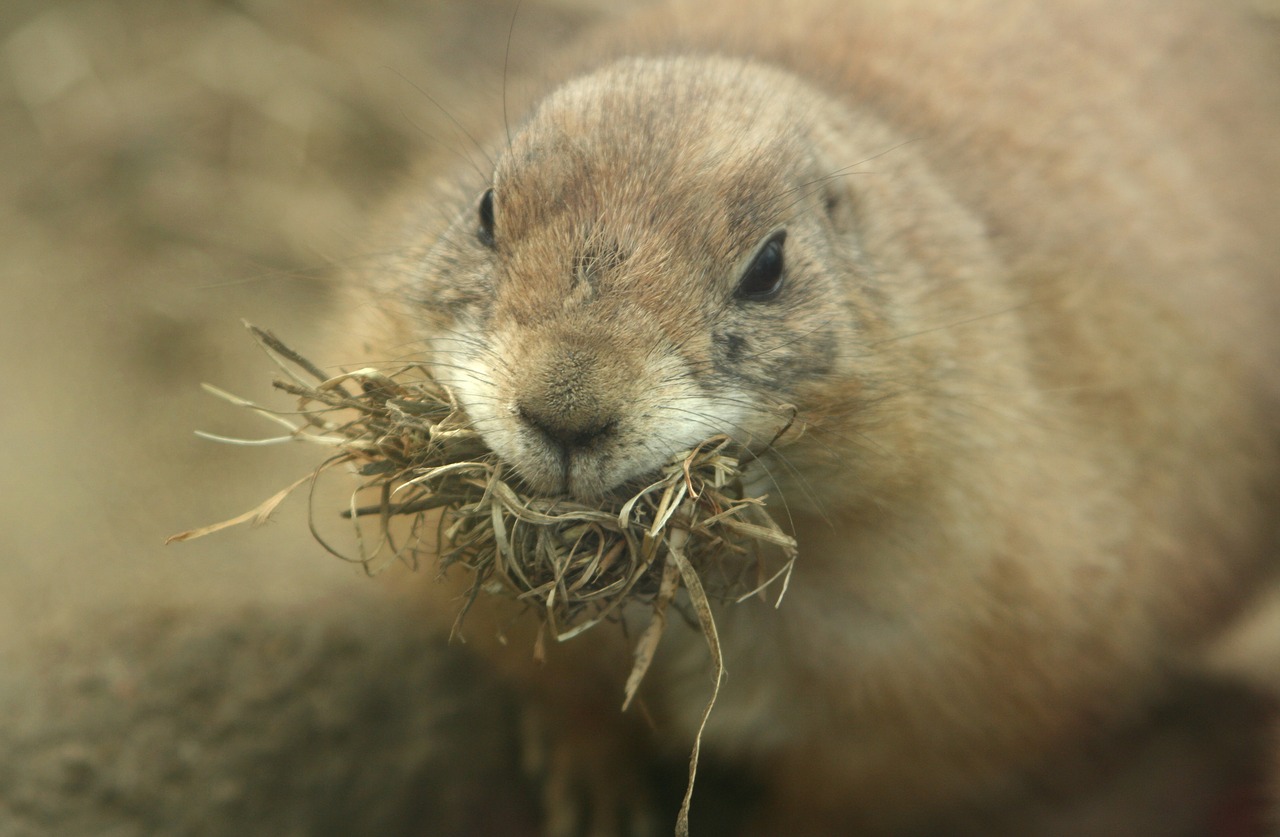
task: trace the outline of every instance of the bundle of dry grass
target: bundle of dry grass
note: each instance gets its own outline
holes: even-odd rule
[[[311,524],[312,532],[326,549],[373,572],[398,559],[415,565],[422,554],[436,554],[442,569],[459,566],[473,574],[471,593],[457,620],[481,592],[509,595],[539,611],[547,635],[564,641],[604,621],[621,619],[623,605],[637,602],[650,606],[653,616],[640,637],[626,697],[628,703],[644,673],[681,586],[719,661],[710,600],[744,600],[777,583],[781,597],[795,557],[795,543],[765,511],[763,499],[745,494],[742,467],[746,454],[725,436],[714,437],[672,459],[651,481],[588,506],[568,498],[530,495],[483,443],[452,395],[415,362],[387,372],[368,368],[331,377],[265,330],[247,326],[285,375],[274,386],[298,398],[295,411],[272,410],[207,386],[210,391],[287,427],[290,434],[253,444],[300,440],[324,445],[334,453],[313,472],[238,518],[176,535],[170,542],[200,537],[239,523],[264,520],[290,493],[338,465],[348,465],[359,477],[346,515],[355,524],[357,555],[348,555],[330,545]],[[407,526],[392,526],[395,518],[408,518]]]
[[[258,413],[290,430],[286,436],[251,441],[200,434],[212,439],[239,444],[268,444],[298,440],[321,444],[333,452],[319,467],[244,515],[170,537],[170,543],[204,536],[241,523],[265,521],[283,500],[301,486],[315,482],[334,466],[347,465],[359,478],[344,515],[354,523],[358,554],[350,557],[327,542],[316,529],[312,504],[311,532],[319,542],[337,557],[361,563],[370,574],[398,559],[415,566],[421,554],[437,555],[442,570],[459,565],[474,575],[469,595],[455,622],[456,633],[469,606],[483,592],[507,595],[536,609],[543,620],[536,654],[547,635],[563,641],[607,620],[621,620],[623,605],[638,603],[651,609],[651,617],[636,643],[622,708],[626,710],[647,670],[681,588],[707,641],[715,671],[714,687],[702,719],[703,727],[716,701],[724,668],[710,601],[742,601],[778,584],[780,602],[796,556],[796,544],[764,510],[764,498],[747,495],[742,463],[750,455],[724,436],[713,437],[671,459],[650,482],[619,492],[590,507],[570,498],[529,494],[483,442],[448,389],[435,382],[423,364],[410,363],[386,372],[369,368],[330,376],[267,331],[245,324],[284,375],[273,386],[298,398],[294,411],[273,410],[206,385],[213,394]],[[690,779],[677,832],[685,833],[701,738],[700,727],[690,759]],[[397,518],[408,518],[405,528],[391,525]]]

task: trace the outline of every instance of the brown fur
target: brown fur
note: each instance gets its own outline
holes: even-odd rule
[[[1110,778],[1154,707],[1180,703],[1203,649],[1275,567],[1278,464],[1275,411],[1280,255],[1280,110],[1265,51],[1230,13],[1193,2],[919,2],[700,3],[654,10],[584,52],[594,55],[514,129],[496,162],[494,247],[477,238],[480,179],[435,185],[406,229],[413,243],[381,267],[359,328],[376,357],[423,353],[457,389],[485,437],[533,486],[591,496],[650,468],[696,437],[727,431],[748,442],[767,441],[796,406],[805,437],[767,462],[773,508],[800,538],[801,558],[782,608],[751,601],[719,613],[729,675],[705,738],[709,755],[753,765],[771,789],[760,833],[1055,833],[1053,823],[1087,821],[1102,834],[1122,820],[1074,820],[1062,813]],[[625,643],[600,631],[553,650],[545,669],[527,664],[526,637],[488,646],[512,612],[488,603],[467,634],[521,683],[596,767],[626,760],[600,729],[629,722],[612,714],[627,665]],[[697,632],[675,625],[643,690],[658,749],[687,748],[708,690],[706,653]],[[785,228],[786,287],[773,302],[736,302],[733,289],[763,239]],[[1124,821],[1127,834],[1203,826],[1208,801],[1177,821],[1159,803]],[[534,424],[572,440],[568,458]]]

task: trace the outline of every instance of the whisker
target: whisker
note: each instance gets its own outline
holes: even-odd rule
[[[509,79],[509,64],[510,54],[516,20],[522,0],[516,0],[509,25],[504,54],[502,80],[502,106],[504,127],[508,149],[510,149],[512,142],[510,127],[508,117],[507,91]]]
[[[485,150],[483,146],[452,113],[433,97],[421,86],[393,67],[389,69],[404,83],[409,85],[421,96],[438,109],[445,118],[470,141],[472,145],[487,161],[491,170],[494,165],[494,161]],[[475,164],[469,155],[462,154],[455,148],[450,147],[451,151],[464,160],[483,178],[486,176],[483,170]]]

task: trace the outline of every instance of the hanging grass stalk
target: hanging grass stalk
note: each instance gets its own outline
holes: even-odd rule
[[[689,608],[707,639],[715,671],[715,687],[703,723],[718,693],[723,667],[710,601],[741,601],[776,585],[780,602],[796,556],[796,544],[764,509],[764,498],[746,495],[742,467],[749,455],[726,436],[715,436],[673,457],[650,481],[588,506],[570,498],[529,495],[472,428],[452,392],[435,381],[422,363],[408,363],[386,371],[368,368],[331,376],[265,330],[245,324],[282,373],[273,386],[297,398],[294,411],[272,410],[205,384],[210,393],[257,413],[289,430],[286,435],[252,441],[200,434],[222,442],[257,445],[301,441],[325,446],[331,454],[312,472],[243,515],[170,537],[169,543],[201,537],[241,523],[262,523],[291,492],[311,482],[310,529],[320,545],[338,557],[359,563],[371,574],[398,560],[416,566],[422,555],[435,555],[442,571],[457,566],[472,574],[472,585],[455,622],[456,633],[471,603],[481,594],[505,594],[537,610],[549,635],[562,642],[606,621],[620,619],[622,606],[637,603],[651,607],[651,620],[638,639],[623,701],[626,709],[649,666],[673,604]],[[314,491],[320,476],[342,465],[358,477],[344,514],[354,524],[356,555],[349,555],[323,539],[315,525]],[[696,741],[690,767],[690,791],[699,753]],[[686,822],[689,799],[686,795],[680,822]]]

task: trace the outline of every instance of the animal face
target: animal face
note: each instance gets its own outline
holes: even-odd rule
[[[838,337],[852,326],[841,300],[849,278],[832,269],[834,182],[807,136],[803,98],[785,95],[795,83],[727,61],[705,60],[693,86],[677,67],[694,59],[648,59],[620,63],[569,84],[546,99],[501,155],[490,187],[471,199],[425,259],[423,304],[441,309],[426,339],[441,381],[452,387],[485,440],[536,491],[590,498],[654,471],[673,455],[713,435],[728,434],[747,446],[764,447],[801,407],[805,385],[828,376],[839,360]]]

